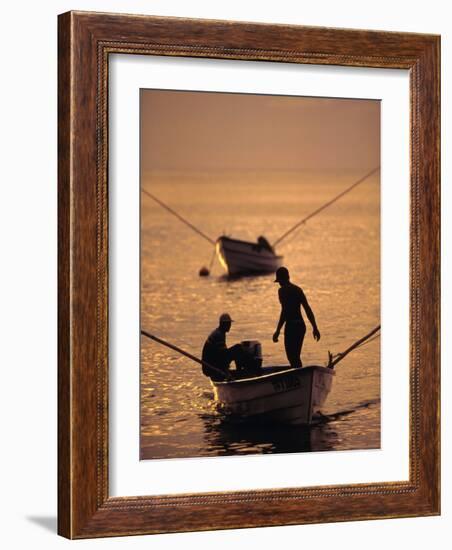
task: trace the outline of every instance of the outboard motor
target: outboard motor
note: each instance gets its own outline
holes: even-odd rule
[[[240,344],[244,353],[242,358],[238,362],[236,359],[236,363],[238,370],[243,370],[251,372],[258,372],[262,365],[263,360],[262,355],[262,347],[260,342],[253,340],[249,340],[243,341]]]

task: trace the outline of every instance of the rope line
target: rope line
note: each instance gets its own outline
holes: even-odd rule
[[[216,367],[201,359],[188,352],[177,346],[143,329],[141,329],[141,334],[154,341],[170,349],[175,351],[197,363],[201,365],[205,366],[224,377],[228,380],[232,380],[234,378],[230,372],[225,372],[217,367]]]
[[[215,241],[202,232],[200,229],[195,226],[190,222],[184,218],[174,210],[163,202],[158,198],[154,195],[145,189],[141,187],[141,191],[169,212],[194,231],[206,240],[213,245],[215,245]]]
[[[380,338],[380,334],[377,334],[377,335],[373,337],[368,340],[363,342],[358,346],[354,349],[357,349],[366,345],[370,343],[379,338]]]
[[[209,267],[209,273],[212,270],[213,264],[216,257],[216,248],[214,248],[213,251],[210,262]]]
[[[376,327],[366,335],[358,340],[343,352],[335,355],[331,354],[331,352],[328,352],[329,358],[327,367],[334,368],[334,366],[352,351],[363,345],[365,343],[370,340],[373,340],[375,336],[380,330],[381,326],[379,325]]]
[[[378,334],[376,335],[356,346],[354,349],[358,349],[370,343],[379,338],[380,338],[380,334]],[[331,358],[335,359],[340,357],[344,354],[340,353],[338,353],[331,356],[333,357]]]
[[[334,203],[357,186],[363,182],[375,173],[381,168],[378,166],[343,191],[335,197],[320,207],[298,222],[283,234],[279,238],[272,243],[273,248],[299,227],[305,223],[310,219]]]

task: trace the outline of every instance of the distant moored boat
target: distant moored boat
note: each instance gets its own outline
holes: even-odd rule
[[[205,240],[215,247],[216,253],[222,266],[230,276],[267,273],[275,272],[282,264],[283,257],[276,254],[274,247],[286,238],[309,220],[327,208],[379,170],[381,167],[376,167],[364,176],[337,195],[300,220],[286,231],[278,238],[271,245],[265,237],[260,236],[256,242],[243,241],[225,236],[221,236],[216,239],[208,236],[204,232],[146,189],[141,188],[145,194]],[[210,275],[210,269],[203,267],[199,272],[200,276],[206,276]]]
[[[248,274],[267,273],[275,272],[282,264],[283,256],[277,255],[272,247],[264,237],[259,237],[256,242],[243,241],[225,236],[220,236],[216,242],[216,251],[221,264],[228,274],[232,276]]]

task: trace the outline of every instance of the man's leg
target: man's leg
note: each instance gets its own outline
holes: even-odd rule
[[[291,322],[285,324],[284,341],[286,354],[291,367],[294,368],[302,368],[301,356],[301,352],[305,331],[305,327],[299,323],[290,323]]]
[[[223,352],[218,352],[209,356],[206,360],[213,367],[216,369],[209,369],[209,367],[203,367],[203,373],[204,369],[213,382],[220,381],[225,381],[228,377],[229,365],[230,361],[227,355],[227,351]],[[222,376],[221,372],[225,373]]]
[[[252,363],[253,363],[251,356],[244,350],[241,344],[237,344],[228,349],[228,354],[231,361],[234,360],[236,364],[237,369],[247,374],[259,374],[262,370],[258,367],[254,367]]]
[[[214,364],[216,365],[211,365],[216,367],[216,369],[214,370],[207,367],[205,369],[205,373],[209,376],[211,380],[215,382],[219,381],[223,381],[227,379],[228,374],[228,367],[221,364]],[[223,376],[220,371],[223,371]]]
[[[236,344],[226,350],[227,351],[229,362],[234,361],[235,361],[237,369],[239,364],[243,364],[246,360],[246,354],[243,349],[241,345],[242,344]]]
[[[301,358],[303,342],[304,342],[304,338],[306,333],[306,327],[303,323],[300,330],[299,341],[299,345],[298,356],[300,359],[300,367],[302,367],[302,358]]]

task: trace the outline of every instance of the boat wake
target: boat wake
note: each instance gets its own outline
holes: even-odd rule
[[[313,419],[312,424],[289,425],[256,418],[246,420],[240,417],[226,416],[217,411],[206,411],[199,415],[204,424],[204,439],[211,455],[220,456],[276,453],[310,452],[317,451],[339,450],[344,447],[342,441],[343,433],[339,420],[361,410],[365,410],[378,405],[379,399],[359,403],[348,408],[325,415],[319,415]],[[353,421],[351,416],[350,425],[345,430],[353,429]]]
[[[370,408],[371,406],[376,405],[380,403],[380,398],[362,402],[350,408],[335,412],[331,413],[325,415],[320,412],[315,415],[312,420],[312,425],[324,424],[335,421],[345,416],[348,416],[362,409]]]

